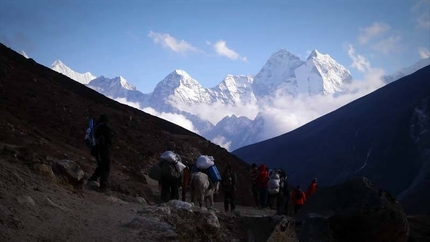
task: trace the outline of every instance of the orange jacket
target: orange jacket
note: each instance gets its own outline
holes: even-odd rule
[[[294,203],[295,204],[299,205],[303,205],[306,201],[306,195],[303,191],[295,189],[292,193],[291,197]],[[296,195],[299,191],[302,195],[300,199],[298,199],[297,200]]]
[[[311,195],[313,195],[317,190],[317,184],[316,182],[312,182],[306,191],[306,195],[308,199]]]

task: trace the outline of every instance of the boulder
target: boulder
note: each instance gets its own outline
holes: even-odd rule
[[[37,174],[42,175],[40,176],[44,177],[50,181],[55,183],[56,181],[56,177],[51,167],[51,166],[48,165],[43,163],[36,163],[33,167]]]
[[[171,200],[167,202],[166,205],[173,208],[180,209],[190,210],[193,206],[193,204],[186,202],[178,200]]]
[[[275,242],[277,241],[294,242],[298,241],[297,236],[295,230],[295,224],[292,218],[283,216],[278,217],[274,215],[271,222],[274,226],[274,227],[268,239],[267,238],[267,242]]]
[[[17,202],[22,205],[24,206],[33,207],[31,206],[36,206],[36,204],[33,198],[27,195],[23,196],[21,196],[17,197]]]
[[[303,222],[303,226],[301,234],[302,241],[321,241],[319,240],[313,240],[321,236],[329,238],[329,233],[334,241],[349,241],[353,242],[357,241],[400,242],[407,242],[409,235],[409,226],[407,218],[399,202],[394,199],[389,193],[379,190],[368,178],[360,177],[344,183],[331,187],[325,188],[321,188],[311,197],[301,209],[295,219],[299,222]]]
[[[84,171],[81,168],[77,163],[71,160],[56,160],[51,163],[51,166],[55,174],[62,175],[66,176],[68,179],[70,183],[75,184],[81,180],[85,175]]]
[[[208,231],[209,232],[218,232],[220,228],[220,223],[216,214],[214,211],[209,211],[207,212],[202,212],[201,221],[204,226]]]
[[[148,205],[148,204],[145,198],[141,197],[136,197],[137,204],[138,203],[142,205]]]

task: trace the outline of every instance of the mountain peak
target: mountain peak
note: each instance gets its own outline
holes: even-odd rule
[[[55,60],[53,64],[51,65],[51,69],[68,77],[78,82],[83,84],[87,84],[92,80],[96,79],[96,77],[89,72],[84,73],[80,73],[76,72],[70,68],[61,61],[59,60]]]
[[[136,87],[129,83],[126,79],[121,76],[114,78],[117,79],[122,87],[125,89],[130,90],[136,90]]]
[[[54,68],[56,66],[67,66],[60,60],[55,60],[51,66],[51,68]]]
[[[186,78],[190,78],[190,76],[186,71],[178,69],[176,69],[170,74],[182,76]]]
[[[278,51],[272,54],[270,58],[271,59],[285,58],[286,57],[288,59],[299,59],[299,60],[301,59],[287,50],[283,48]]]
[[[307,59],[308,60],[315,57],[315,58],[319,56],[324,55],[317,51],[319,50],[315,49],[314,49],[309,55]]]

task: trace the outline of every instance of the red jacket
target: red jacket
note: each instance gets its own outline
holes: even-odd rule
[[[312,182],[306,191],[306,195],[308,199],[311,195],[313,195],[317,190],[317,184],[316,182]]]
[[[299,205],[303,205],[306,201],[306,195],[303,191],[295,189],[292,193],[291,197],[294,203],[294,204]],[[301,193],[301,197],[299,200],[296,196],[297,193]]]
[[[259,169],[260,169],[256,180],[257,184],[257,187],[262,188],[267,188],[267,184],[269,179],[269,175],[267,169],[266,171],[266,166],[263,164],[262,164]]]

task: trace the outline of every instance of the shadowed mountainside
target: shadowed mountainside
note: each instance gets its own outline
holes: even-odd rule
[[[144,175],[152,164],[158,162],[160,154],[166,150],[166,143],[170,140],[176,143],[178,152],[185,162],[193,161],[201,154],[212,155],[221,173],[225,167],[229,162],[238,175],[239,183],[237,201],[242,205],[251,205],[249,166],[245,163],[219,146],[214,144],[200,136],[174,124],[112,100],[67,77],[24,57],[3,45],[0,45],[0,117],[0,139],[2,143],[25,147],[33,160],[44,160],[48,157],[59,159],[65,158],[76,161],[86,173],[92,173],[95,167],[95,162],[85,145],[84,137],[90,115],[96,118],[102,113],[106,113],[110,118],[110,125],[114,131],[114,142],[112,150],[112,164],[111,181],[113,190],[120,190],[127,193],[148,196],[148,190],[145,186],[146,181]]]
[[[248,162],[266,163],[270,167],[282,167],[286,169],[291,184],[307,186],[314,177],[318,177],[318,181],[321,186],[338,184],[357,176],[364,176],[369,178],[379,187],[392,193],[401,201],[406,211],[412,213],[427,213],[430,209],[430,194],[428,190],[430,182],[430,65],[416,72],[346,105],[295,130],[277,137],[239,149],[232,153]]]

